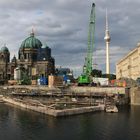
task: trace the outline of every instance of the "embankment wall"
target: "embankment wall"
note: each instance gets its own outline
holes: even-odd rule
[[[66,116],[80,114],[91,112],[99,111],[104,110],[104,106],[95,106],[85,107],[75,108],[69,109],[59,110],[51,109],[46,106],[42,106],[32,105],[27,103],[23,103],[23,102],[18,100],[17,102],[16,99],[14,99],[7,97],[3,97],[3,101],[4,101],[11,104],[24,108],[32,110],[38,112],[53,116],[57,117],[62,116]]]

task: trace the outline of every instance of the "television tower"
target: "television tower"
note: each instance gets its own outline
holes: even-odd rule
[[[110,37],[108,23],[108,19],[107,8],[106,11],[106,26],[105,35],[104,39],[106,44],[106,74],[110,74],[110,65],[109,52],[109,47],[111,38]]]

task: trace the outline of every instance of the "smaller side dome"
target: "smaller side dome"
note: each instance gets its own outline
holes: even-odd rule
[[[0,50],[0,52],[6,53],[4,52],[9,53],[9,50],[6,46],[5,44]]]
[[[11,61],[12,62],[16,62],[16,60],[17,60],[15,55],[14,55]]]
[[[42,49],[47,48],[48,48],[50,47],[46,44],[41,47]]]

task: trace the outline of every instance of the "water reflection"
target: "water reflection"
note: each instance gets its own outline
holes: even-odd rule
[[[14,139],[21,140],[76,140],[112,140],[125,140],[123,139],[130,140],[139,140],[140,138],[140,132],[139,134],[140,126],[140,120],[139,122],[140,114],[140,106],[123,107],[119,107],[119,113],[116,113],[112,114],[103,112],[97,113],[91,113],[83,115],[80,115],[68,117],[62,117],[56,118],[24,109],[21,109],[13,106],[2,104],[0,104],[0,140],[16,140]]]

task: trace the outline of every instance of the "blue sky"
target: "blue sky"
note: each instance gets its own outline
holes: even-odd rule
[[[111,38],[110,49],[111,72],[115,74],[115,66],[116,62],[131,50],[136,47],[136,45],[140,40],[140,32],[139,28],[140,20],[140,1],[138,0],[98,0],[94,1],[94,0],[54,0],[23,0],[25,1],[17,0],[0,0],[0,45],[1,47],[5,44],[5,42],[11,53],[11,59],[14,54],[17,56],[18,54],[18,50],[23,40],[28,37],[31,30],[34,26],[36,38],[40,39],[43,44],[47,44],[52,50],[52,54],[56,61],[56,66],[69,67],[74,71],[75,75],[82,73],[82,68],[86,54],[87,44],[88,26],[90,13],[92,2],[95,2],[96,6],[95,48],[94,47],[93,57],[94,63],[97,63],[96,68],[105,71],[105,44],[104,40],[105,24],[105,9],[108,8],[109,26]]]

